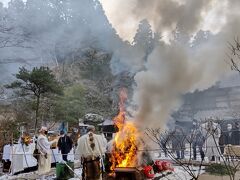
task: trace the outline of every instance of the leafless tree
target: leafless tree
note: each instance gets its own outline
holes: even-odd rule
[[[238,38],[235,38],[233,43],[227,43],[229,44],[230,54],[229,56],[231,69],[236,71],[239,72],[240,72],[239,64],[240,60],[240,43]]]
[[[0,88],[0,99],[4,98],[4,89],[1,85]]]
[[[240,119],[240,110],[239,112],[240,106],[235,106],[233,107],[232,107],[230,111],[228,113],[229,116],[234,118],[235,119]]]
[[[193,156],[191,152],[192,146],[193,148],[194,133],[192,132],[189,134],[185,133],[182,131],[180,131],[181,134],[173,132],[164,132],[163,134],[161,129],[147,129],[146,132],[147,136],[154,142],[159,145],[160,149],[165,149],[168,155],[173,162],[184,169],[184,171],[188,173],[190,177],[194,180],[196,180],[199,178],[202,168],[204,164],[202,159],[200,162],[192,161]],[[179,150],[185,150],[185,144],[189,142],[190,148],[190,155],[189,157],[184,159],[178,159],[175,154],[176,149],[171,145],[173,139],[176,139],[179,143],[179,147],[178,145]],[[180,135],[183,137],[179,138],[179,136]],[[193,168],[194,166],[198,168]],[[166,143],[165,145],[163,144]]]
[[[226,144],[225,149],[226,154],[224,156],[226,157],[222,159],[224,159],[224,163],[229,173],[230,180],[235,180],[236,178],[236,173],[239,169],[240,168],[239,155],[235,149],[234,146],[228,145],[227,146]]]
[[[7,25],[7,23],[0,23],[0,48],[14,47],[18,47],[27,48],[27,47],[28,46],[24,45],[25,40],[26,42],[27,36],[16,27],[12,25]]]
[[[0,153],[4,152],[3,151],[3,146],[7,143],[11,142],[11,135],[14,134],[16,129],[14,125],[14,118],[15,118],[13,113],[5,108],[1,107],[0,110],[0,137],[1,135],[0,142]]]
[[[204,162],[203,159],[200,161],[191,160],[193,156],[192,151],[193,145],[196,135],[194,131],[188,133],[184,133],[184,131],[181,131],[181,134],[173,132],[167,132],[167,137],[165,131],[163,134],[161,129],[147,129],[146,132],[147,136],[154,142],[159,145],[160,149],[165,150],[172,161],[179,166],[185,170],[191,178],[195,180],[199,179],[199,177],[204,166],[210,165],[212,163]],[[216,139],[216,136],[219,132],[219,125],[211,128],[202,124],[201,127],[202,134],[202,138],[207,142],[209,137],[215,141],[210,145],[206,143],[205,152],[205,156],[207,151],[213,148],[217,149],[218,156],[214,157],[216,158],[220,157],[220,163],[227,169],[230,180],[236,180],[236,173],[240,167],[240,162],[238,161],[240,156],[238,152],[235,148],[235,146],[229,145],[225,145],[225,153],[223,154],[221,153],[219,143]],[[185,150],[185,144],[188,144],[190,149],[189,156],[182,159],[178,159],[175,154],[176,149],[173,147],[173,143],[174,139],[176,139],[175,143],[178,142],[180,146],[179,149],[181,150]],[[209,122],[206,119],[204,123]],[[182,135],[182,138],[177,137]]]
[[[217,147],[217,150],[220,156],[221,164],[223,164],[228,172],[228,173],[230,180],[235,180],[236,178],[236,173],[239,169],[240,168],[239,155],[235,148],[234,147],[236,146],[232,145],[224,145],[224,153],[222,154],[220,150],[220,146],[219,144],[213,136],[214,136],[214,132],[217,131],[217,126],[215,129],[211,130],[207,129],[207,134],[208,132],[209,136],[212,136],[214,141],[214,146]],[[224,133],[224,131],[220,132],[223,133]]]

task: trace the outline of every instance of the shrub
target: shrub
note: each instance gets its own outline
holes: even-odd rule
[[[232,166],[227,166],[220,164],[212,164],[209,166],[207,166],[205,170],[207,170],[205,171],[211,174],[221,176],[225,175],[229,175],[236,172],[236,168],[235,170]]]

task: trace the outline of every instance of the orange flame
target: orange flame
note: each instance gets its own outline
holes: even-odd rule
[[[112,164],[111,169],[112,170],[114,170],[116,166],[117,167],[135,167],[137,162],[137,143],[138,131],[133,122],[126,121],[125,110],[124,106],[125,102],[127,99],[127,93],[126,89],[122,89],[120,93],[120,97],[119,108],[120,109],[119,113],[114,119],[115,124],[118,128],[119,131],[116,134],[114,138],[112,153],[110,160]]]

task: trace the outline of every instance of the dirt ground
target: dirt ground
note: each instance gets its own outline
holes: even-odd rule
[[[230,180],[230,177],[228,176],[218,176],[212,175],[205,173],[201,175],[200,174],[199,180]],[[240,180],[240,172],[239,170],[236,174],[235,178],[236,180]]]

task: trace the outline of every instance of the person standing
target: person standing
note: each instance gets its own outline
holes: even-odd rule
[[[185,144],[186,136],[183,131],[182,128],[181,128],[177,126],[170,136],[172,140],[172,148],[174,152],[175,150],[176,154],[176,158],[179,159],[184,159],[185,157],[184,153],[185,149]]]
[[[206,153],[206,157],[208,157],[208,160],[211,161],[216,161],[216,162],[220,160],[220,151],[221,153],[219,146],[219,139],[221,134],[221,130],[219,124],[214,122],[212,119],[209,119],[206,123],[202,124],[203,132],[205,139]]]
[[[233,145],[240,145],[240,126],[239,122],[235,122],[232,130],[233,134],[232,132],[233,141]]]
[[[227,124],[227,131],[223,132],[224,142],[225,147],[227,145],[233,145],[234,143],[233,135],[232,128],[232,124]]]
[[[165,157],[167,157],[167,144],[169,140],[169,136],[167,131],[163,132],[165,133],[160,134],[160,146],[162,150],[164,153]],[[159,157],[161,157],[161,152],[160,150]]]
[[[67,157],[69,152],[71,151],[73,146],[73,142],[71,138],[65,134],[66,133],[62,130],[61,132],[60,130],[60,135],[61,137],[59,138],[57,146],[58,146],[58,150],[61,151],[62,157],[63,160],[67,162],[68,161]]]
[[[201,159],[203,162],[205,154],[204,153],[203,148],[204,142],[205,140],[203,135],[201,131],[201,129],[197,121],[195,120],[193,120],[193,125],[192,132],[191,136],[192,134],[192,142],[193,156],[193,160],[196,160],[197,158],[197,146],[198,148],[200,153]]]
[[[57,139],[53,140],[54,141],[49,142],[47,137],[48,131],[47,127],[43,127],[45,126],[41,127],[37,141],[37,148],[40,154],[39,156],[38,167],[38,174],[43,177],[40,178],[45,179],[45,175],[50,172],[51,168],[51,151],[50,147],[52,144],[57,142]]]
[[[95,134],[95,127],[90,125],[87,129],[88,133],[80,137],[78,141],[78,145],[76,151],[76,158],[77,156],[80,160],[81,159],[83,166],[83,172],[82,176],[83,176],[82,180],[98,180],[102,179],[101,175],[100,158],[105,154],[103,144],[100,140],[99,135]]]

